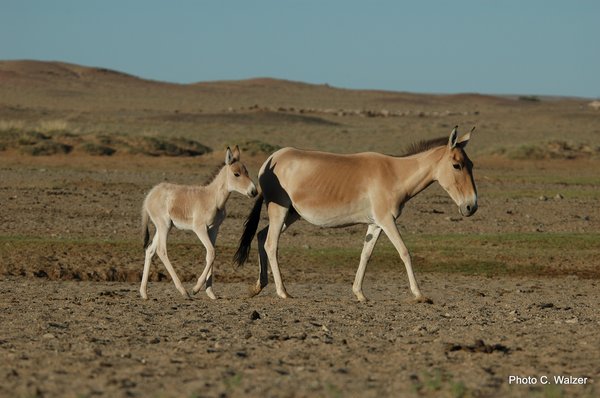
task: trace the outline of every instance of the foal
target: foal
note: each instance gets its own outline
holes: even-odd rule
[[[157,253],[167,269],[177,289],[183,296],[190,297],[179,279],[167,256],[167,235],[173,225],[180,229],[194,231],[206,249],[206,265],[193,290],[194,295],[206,284],[206,294],[212,299],[217,299],[212,290],[212,276],[215,253],[214,247],[219,228],[226,216],[225,205],[230,193],[235,191],[252,198],[257,195],[256,187],[249,176],[246,167],[240,161],[240,151],[237,145],[233,151],[227,148],[224,165],[209,184],[205,186],[190,186],[167,183],[161,183],[152,188],[145,199],[142,210],[142,226],[144,237],[145,261],[140,289],[141,298],[147,299],[147,284],[152,257]],[[149,244],[149,237],[148,218],[157,228],[151,244]]]

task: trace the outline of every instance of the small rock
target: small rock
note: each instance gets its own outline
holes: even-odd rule
[[[571,319],[565,320],[565,323],[570,324],[574,324],[578,323],[578,319],[576,318]]]
[[[259,313],[255,310],[250,314],[250,320],[254,321],[255,320],[261,319],[261,317]]]
[[[562,194],[558,193],[554,196],[555,201],[556,200],[560,200],[564,199],[564,196]]]
[[[549,198],[544,195],[541,195],[538,199],[541,201],[547,201],[548,199]]]
[[[54,339],[55,337],[55,335],[51,333],[47,333],[42,336],[45,339]]]

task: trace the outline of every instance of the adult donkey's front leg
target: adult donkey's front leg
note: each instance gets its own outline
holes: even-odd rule
[[[381,232],[381,227],[374,224],[370,224],[367,230],[361,255],[359,266],[357,271],[352,289],[354,293],[359,301],[367,301],[367,298],[363,295],[362,286],[366,270],[367,264]]]
[[[424,296],[423,295],[420,290],[413,271],[412,264],[409,252],[400,235],[394,219],[390,217],[390,218],[381,223],[381,227],[388,237],[398,252],[405,266],[409,281],[411,291],[415,297],[415,301],[419,302],[432,303],[432,300]]]

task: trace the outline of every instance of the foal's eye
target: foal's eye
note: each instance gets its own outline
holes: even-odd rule
[[[237,172],[235,172],[234,175],[236,177],[240,177],[241,174]]]
[[[453,168],[457,170],[460,170],[461,169],[461,165],[459,164],[453,164]]]

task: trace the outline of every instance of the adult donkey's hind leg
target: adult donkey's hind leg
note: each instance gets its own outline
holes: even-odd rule
[[[266,287],[268,283],[268,270],[269,262],[267,253],[265,249],[265,245],[269,229],[269,225],[258,232],[257,236],[259,256],[259,277],[255,285],[250,292],[250,298],[260,293],[264,287]],[[286,215],[283,227],[281,229],[281,234],[295,222],[301,218],[292,207]]]
[[[295,212],[291,212],[290,209],[283,207],[273,202],[268,204],[269,227],[265,245],[265,251],[266,251],[276,287],[277,294],[282,298],[292,298],[287,292],[283,283],[279,268],[277,254],[278,256],[278,243],[281,232],[294,222],[300,218]]]
[[[361,255],[359,266],[357,271],[352,289],[354,293],[359,301],[367,301],[367,298],[363,295],[362,286],[367,265],[373,250],[380,235],[382,228],[374,224],[370,224],[367,230]]]
[[[269,228],[269,225],[268,225],[258,232],[257,237],[259,257],[259,276],[255,286],[250,289],[250,298],[260,293],[264,287],[266,287],[268,283],[268,257],[264,247]]]

